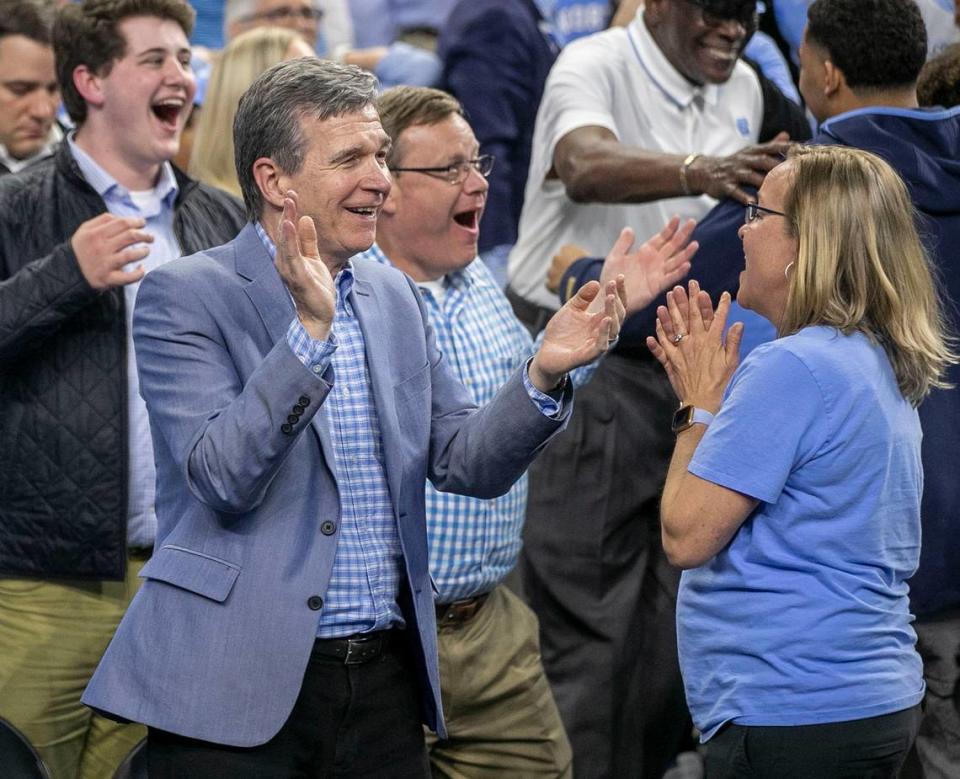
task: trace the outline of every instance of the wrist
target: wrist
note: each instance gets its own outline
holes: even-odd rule
[[[566,372],[557,373],[541,370],[536,356],[528,366],[528,376],[530,381],[537,390],[546,394],[556,390],[564,381],[566,377]]]
[[[690,153],[683,161],[679,169],[679,176],[681,191],[684,196],[691,196],[698,193],[694,184],[693,180],[694,175],[691,169],[696,160],[702,156],[697,153]]]

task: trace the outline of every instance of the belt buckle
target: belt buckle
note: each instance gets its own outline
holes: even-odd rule
[[[382,646],[382,640],[379,636],[375,638],[355,639],[349,639],[347,645],[347,651],[344,660],[344,664],[349,665],[357,665],[366,663],[373,659],[380,653]]]

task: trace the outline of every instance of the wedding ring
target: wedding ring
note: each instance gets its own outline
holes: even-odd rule
[[[678,344],[682,341],[685,336],[685,334],[681,333],[677,333],[672,339],[673,344]]]

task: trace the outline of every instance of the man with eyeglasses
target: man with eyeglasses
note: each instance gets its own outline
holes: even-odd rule
[[[506,495],[489,501],[443,493],[426,484],[427,524],[431,573],[437,588],[438,643],[442,696],[447,717],[447,738],[428,737],[431,758],[437,775],[569,776],[572,753],[540,660],[537,617],[502,583],[517,561],[526,502],[527,482],[523,476]],[[419,287],[438,344],[477,405],[486,405],[532,353],[535,345],[482,260],[477,258],[479,225],[488,203],[488,181],[495,159],[483,153],[457,99],[438,90],[403,87],[386,91],[377,102],[384,129],[395,140],[387,159],[394,181],[378,222],[377,243],[361,256],[403,269]],[[683,267],[688,252],[681,234],[645,265],[631,256],[632,270],[654,285],[665,283],[662,267]],[[574,370],[570,379],[578,388],[592,375],[593,365]]]
[[[509,259],[510,296],[519,317],[536,329],[560,303],[543,285],[552,255],[565,243],[581,244],[593,256],[601,256],[624,224],[646,235],[674,214],[699,220],[724,195],[748,202],[747,186],[759,184],[787,146],[780,130],[810,134],[801,112],[777,91],[764,90],[757,73],[739,59],[758,21],[755,0],[649,0],[628,26],[592,35],[563,50],[549,76],[537,118],[531,164],[517,242]],[[676,653],[674,611],[678,574],[667,562],[659,540],[658,501],[674,440],[667,425],[675,406],[668,383],[646,349],[617,347],[579,396],[583,422],[562,435],[530,469],[530,497],[521,563],[524,592],[540,619],[544,663],[574,750],[574,770],[578,777],[660,776],[690,733]]]

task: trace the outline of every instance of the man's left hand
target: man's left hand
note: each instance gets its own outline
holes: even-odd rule
[[[626,291],[623,275],[605,284],[602,310],[591,311],[591,304],[601,294],[600,282],[592,281],[583,286],[548,322],[541,346],[530,364],[529,379],[541,392],[548,392],[555,388],[569,371],[593,361],[608,350],[618,337],[626,312]]]

